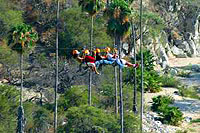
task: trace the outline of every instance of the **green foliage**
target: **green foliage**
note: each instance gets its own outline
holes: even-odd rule
[[[174,133],[188,133],[188,131],[186,130],[178,130]]]
[[[0,103],[0,132],[15,132],[16,126],[16,122],[17,116],[16,111],[17,113],[17,107],[19,103],[19,100],[16,99],[19,99],[19,93],[16,89],[16,88],[11,86],[5,85],[0,85]]]
[[[48,111],[43,108],[39,109],[33,113],[33,118],[34,128],[34,132],[45,132],[47,131],[50,124],[50,117],[49,119],[50,113]]]
[[[198,94],[197,88],[194,87],[180,86],[176,89],[178,89],[181,96],[193,98],[198,99],[200,99],[200,96]]]
[[[191,119],[191,123],[200,123],[200,118],[192,120]]]
[[[191,73],[192,72],[185,71],[182,71],[178,72],[177,76],[184,77],[189,77]]]
[[[9,39],[10,38],[9,44],[12,49],[17,51],[21,53],[24,52],[25,49],[31,50],[33,48],[34,44],[38,39],[38,35],[36,31],[34,31],[32,27],[28,25],[24,24],[20,24],[22,25],[18,25],[12,28],[10,32],[11,32]]]
[[[5,37],[10,28],[19,24],[22,24],[23,23],[23,19],[22,15],[23,11],[18,10],[15,8],[16,4],[10,2],[10,0],[0,0],[0,26],[1,24],[0,29],[0,38]]]
[[[161,82],[163,87],[175,87],[175,88],[179,86],[180,85],[180,81],[175,78],[175,77],[168,75],[162,75],[160,78]]]
[[[87,12],[92,16],[96,14],[98,12],[103,8],[105,4],[103,0],[94,0],[96,1],[92,0],[79,0],[79,4],[82,8],[83,11]]]
[[[159,35],[164,28],[165,26],[164,21],[160,16],[160,15],[154,12],[149,11],[145,11],[147,12],[144,12],[142,18],[142,22],[144,22],[143,25],[144,26],[147,28],[149,34],[147,34],[154,38],[158,36],[159,36]],[[140,22],[139,21],[140,19],[139,18],[140,16],[139,11],[134,11],[132,16],[133,18],[133,23],[136,23],[134,24],[139,25]]]
[[[125,113],[124,120],[124,132],[127,133],[139,133],[140,131],[140,121],[138,117],[136,116],[132,113],[132,112],[128,113],[129,112]]]
[[[176,107],[174,107],[168,106],[174,102],[174,99],[171,97],[167,96],[163,96],[159,95],[159,96],[153,98],[152,110],[158,112],[159,114],[162,118],[161,118],[164,123],[172,125],[178,125],[181,123],[179,122],[183,120],[183,113]]]
[[[39,106],[35,104],[29,102],[25,102],[24,105],[25,114],[26,122],[25,131],[28,132],[47,132],[49,127],[53,120],[53,114],[49,113],[51,112],[47,110],[42,106]]]
[[[173,104],[174,100],[172,97],[168,96],[164,96],[158,95],[160,96],[154,97],[152,98],[153,102],[151,109],[154,111],[158,112],[162,112],[169,104]]]
[[[162,119],[164,123],[177,126],[177,125],[181,124],[180,123],[183,119],[183,113],[176,107],[169,107],[169,106],[167,107],[163,110],[161,116],[164,118]]]
[[[62,95],[60,97],[58,101],[58,107],[60,111],[66,111],[68,108],[76,106],[77,107],[81,105],[86,105],[88,100],[88,91],[86,86],[72,86],[72,87],[65,91],[66,92]],[[98,100],[96,96],[96,93],[93,89],[92,96],[93,96],[92,99],[94,105],[98,103]]]
[[[161,85],[162,85],[160,81],[160,77],[158,73],[155,71],[151,71],[147,72],[144,72],[144,87],[145,91],[148,91],[153,93],[158,92],[159,92],[163,89],[161,89]]]
[[[154,68],[155,64],[154,66],[155,58],[154,56],[149,49],[143,49],[143,62],[145,71],[149,71],[154,70]],[[141,51],[139,51],[136,55],[137,60],[140,61],[141,61]]]
[[[70,53],[73,47],[75,50],[76,48],[81,49],[84,47],[88,47],[89,45],[89,37],[90,31],[88,27],[92,26],[91,25],[91,22],[89,18],[84,14],[82,13],[80,8],[78,7],[74,8],[71,8],[62,12],[61,13],[61,17],[64,22],[63,32],[60,32],[59,35],[59,48],[62,48],[58,51],[63,55],[67,55],[67,57],[71,57]],[[106,33],[105,20],[101,17],[97,17],[99,18],[95,18],[93,30],[94,30],[94,37],[93,44],[98,47],[104,45],[102,46],[107,46],[112,45],[112,41],[110,37]]]
[[[153,93],[158,92],[162,90],[161,87],[160,75],[154,70],[154,66],[155,66],[154,64],[155,60],[153,54],[149,51],[151,50],[145,49],[143,51],[143,55],[144,71],[143,77],[144,79],[144,90],[147,91],[151,92]],[[141,85],[141,69],[138,69],[137,72],[137,81],[139,85],[139,88],[141,88],[140,83]],[[137,60],[140,61],[141,61],[141,52],[139,52],[136,56]]]
[[[17,64],[18,58],[17,53],[13,51],[11,51],[13,50],[9,48],[6,44],[2,44],[1,46],[0,44],[0,63],[3,63],[5,65],[10,65],[8,66],[12,65]]]
[[[125,37],[125,35],[129,33],[130,27],[129,17],[131,14],[131,10],[127,2],[123,0],[115,0],[111,2],[106,9],[104,14],[108,17],[107,30],[107,32],[110,36],[115,37],[115,35],[118,35],[120,37]]]
[[[110,108],[115,109],[113,108],[114,104],[115,97],[114,88],[113,84],[105,83],[104,83],[100,86],[99,90],[100,104],[99,106],[102,108],[103,108],[107,109]]]
[[[64,131],[69,132],[74,132],[78,133],[85,132],[95,132],[96,127],[97,127],[105,132],[114,132],[118,133],[120,128],[116,118],[111,114],[107,112],[106,113],[102,110],[91,106],[82,106],[78,107],[73,107],[67,110],[66,115],[67,123],[62,127]]]

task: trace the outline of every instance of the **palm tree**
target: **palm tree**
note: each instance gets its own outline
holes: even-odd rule
[[[91,18],[91,23],[90,38],[90,50],[92,50],[93,38],[93,23],[94,19],[93,21],[95,15],[102,9],[103,9],[103,8],[105,4],[103,0],[79,0],[79,4],[82,8],[82,10],[88,13]],[[89,76],[89,80],[88,95],[88,103],[91,107],[91,90],[92,78],[92,74],[90,71]]]
[[[22,100],[23,94],[23,59],[23,53],[25,52],[33,49],[34,45],[38,38],[38,35],[36,31],[34,31],[32,27],[28,25],[24,24],[22,24],[12,28],[11,33],[9,44],[12,49],[17,51],[20,55],[20,69],[21,81],[20,98],[20,105],[18,109],[18,121],[17,132],[23,133],[24,131],[24,113]]]
[[[119,58],[121,58],[121,46],[122,40],[124,40],[127,36],[129,34],[130,28],[129,16],[131,15],[131,10],[127,2],[123,0],[113,0],[107,7],[106,11],[105,9],[105,14],[108,18],[107,28],[107,32],[110,36],[115,38],[115,42],[118,47],[119,53]],[[120,96],[120,110],[121,128],[121,133],[125,132],[124,131],[123,120],[123,99],[122,82],[122,70],[120,67],[119,72],[119,78]]]

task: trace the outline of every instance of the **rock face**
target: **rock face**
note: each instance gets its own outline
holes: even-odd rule
[[[144,6],[149,9],[158,12],[159,14],[163,19],[166,26],[165,26],[164,30],[160,32],[160,35],[152,39],[152,37],[146,36],[142,39],[144,39],[144,43],[157,57],[159,63],[164,69],[168,64],[168,58],[170,58],[174,56],[179,58],[192,57],[200,56],[200,10],[199,5],[194,2],[195,1],[191,2],[190,3],[184,0],[150,0],[146,0]],[[149,8],[152,4],[154,7]]]

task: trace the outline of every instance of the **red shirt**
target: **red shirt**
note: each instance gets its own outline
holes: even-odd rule
[[[95,63],[95,58],[91,56],[85,56],[85,62]]]

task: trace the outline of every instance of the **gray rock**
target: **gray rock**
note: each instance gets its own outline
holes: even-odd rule
[[[182,49],[180,49],[175,46],[174,45],[171,49],[172,53],[177,57],[179,58],[183,58],[187,57],[187,56]]]
[[[161,126],[163,124],[159,121],[155,121],[155,123],[157,126]]]
[[[189,123],[192,119],[191,117],[186,116],[184,119],[185,121]]]

